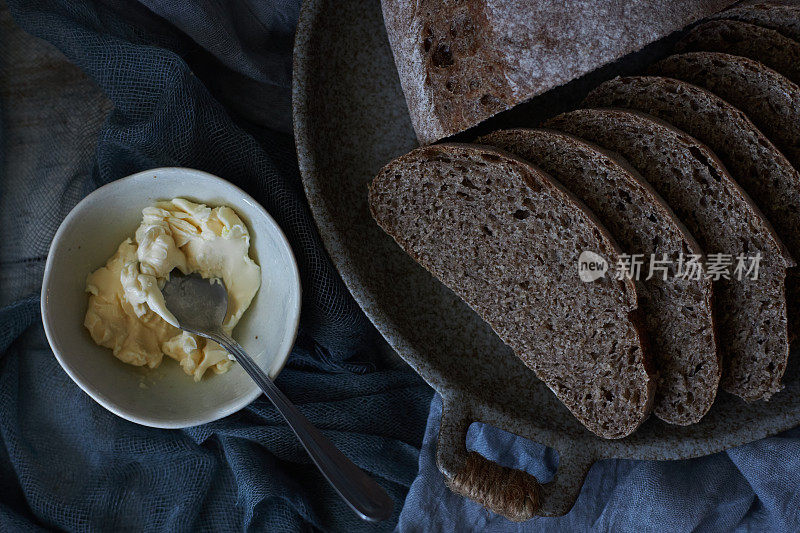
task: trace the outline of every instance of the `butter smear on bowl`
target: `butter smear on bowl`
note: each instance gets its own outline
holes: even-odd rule
[[[176,198],[142,209],[143,219],[133,239],[126,239],[106,264],[87,277],[86,290],[90,295],[84,323],[95,343],[111,349],[114,355],[123,362],[136,366],[159,367],[165,354],[179,362],[185,373],[200,381],[208,368],[219,374],[226,372],[231,364],[226,351],[216,343],[179,330],[177,321],[167,308],[161,291],[171,271],[177,267],[183,274],[198,273],[205,278],[222,280],[227,288],[229,305],[222,329],[230,335],[253,299],[261,284],[261,269],[249,256],[250,236],[244,223],[231,208],[224,206],[212,208],[180,198]]]

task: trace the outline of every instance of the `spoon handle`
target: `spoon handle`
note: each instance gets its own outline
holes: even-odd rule
[[[279,411],[298,438],[316,465],[330,484],[353,510],[364,520],[375,522],[388,518],[391,514],[393,507],[393,501],[383,489],[345,456],[314,426],[307,419],[278,388],[268,376],[253,360],[236,341],[223,332],[216,332],[206,336],[225,348],[252,378]]]

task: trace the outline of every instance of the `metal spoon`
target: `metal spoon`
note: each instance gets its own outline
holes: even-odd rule
[[[388,518],[393,510],[393,501],[381,487],[341,453],[286,397],[237,342],[225,333],[221,327],[227,311],[228,297],[223,283],[210,282],[196,274],[185,276],[174,270],[162,291],[168,309],[177,319],[181,329],[217,342],[232,355],[262,390],[278,410],[292,429],[316,465],[330,484],[353,510],[364,520],[375,522]]]

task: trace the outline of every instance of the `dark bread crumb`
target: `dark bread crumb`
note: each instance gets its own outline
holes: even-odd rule
[[[660,77],[638,76],[611,80],[599,86],[588,95],[583,104],[588,107],[616,107],[642,111],[663,119],[709,146],[721,160],[734,179],[748,194],[765,215],[795,261],[800,257],[800,174],[785,157],[757,128],[744,113],[708,91],[683,81]],[[796,267],[789,270],[786,284],[790,330],[795,339],[800,331],[800,273]]]
[[[772,29],[789,38],[800,41],[800,4],[780,4],[776,2],[768,2],[749,5],[740,6],[721,12],[711,18],[718,19],[728,19],[741,21]]]
[[[671,56],[651,66],[650,73],[683,80],[707,89],[743,111],[753,122],[783,153],[796,169],[800,168],[800,87],[775,71],[756,61],[739,56],[716,52],[692,52]]]
[[[639,112],[614,109],[585,109],[559,115],[545,125],[591,141],[626,158],[661,195],[698,240],[707,254],[720,253],[739,255],[761,254],[759,280],[723,280],[714,282],[717,328],[723,363],[723,388],[749,401],[768,398],[782,388],[780,381],[785,369],[788,356],[788,339],[784,283],[787,268],[794,264],[766,220],[746,194],[733,180],[713,153],[697,140],[657,119]]]
[[[612,154],[569,135],[549,130],[516,129],[495,132],[480,138],[477,142],[505,149],[531,162],[546,172],[572,192],[594,212],[626,253],[668,258],[676,262],[680,253],[703,254],[701,248],[663,200],[635,170]],[[658,377],[653,412],[668,423],[686,425],[698,422],[711,406],[716,395],[721,373],[713,330],[711,300],[711,283],[708,279],[692,280],[677,279],[673,267],[666,280],[659,276],[637,282],[637,293],[644,323],[652,347],[651,352]]]
[[[676,46],[676,51],[680,53],[697,51],[722,52],[755,60],[771,68],[795,83],[800,83],[800,43],[784,36],[775,30],[735,20],[714,20],[702,24],[692,29]]]
[[[526,363],[589,430],[605,438],[621,438],[633,432],[646,418],[652,403],[654,382],[649,378],[641,334],[636,325],[636,293],[633,283],[607,277],[588,284],[578,278],[577,260],[581,250],[594,250],[614,263],[620,250],[595,217],[571,195],[540,171],[508,153],[488,147],[445,143],[415,150],[385,166],[370,185],[369,198],[371,212],[378,223],[410,255],[468,303]]]

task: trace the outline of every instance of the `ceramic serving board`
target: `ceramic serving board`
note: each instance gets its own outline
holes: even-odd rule
[[[483,321],[462,301],[406,255],[371,219],[367,204],[367,184],[385,163],[417,146],[386,35],[378,1],[305,0],[295,42],[293,94],[294,125],[300,168],[309,203],[330,257],[360,306],[397,353],[443,396],[444,408],[437,453],[439,467],[451,487],[495,510],[519,520],[535,514],[550,516],[566,514],[574,503],[591,464],[602,458],[673,460],[703,456],[786,430],[800,424],[800,378],[794,364],[785,378],[785,389],[767,402],[748,404],[722,391],[710,413],[699,424],[688,427],[670,426],[652,417],[634,435],[614,442],[600,439],[581,426],[540,380],[520,362]],[[469,425],[478,420],[553,448],[559,453],[559,467],[554,480],[526,480],[536,486],[537,497],[511,489],[519,485],[509,482],[529,475],[483,461],[473,473],[465,438]],[[563,104],[566,95],[598,80],[582,80],[512,115],[523,122],[554,102]],[[609,77],[612,72],[606,68],[596,75]]]

